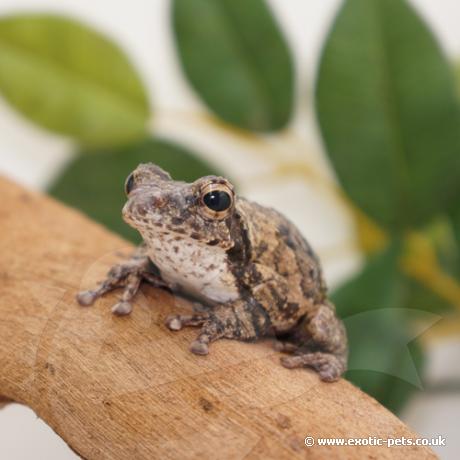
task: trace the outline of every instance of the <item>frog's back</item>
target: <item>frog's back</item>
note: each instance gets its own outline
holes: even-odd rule
[[[251,246],[250,251],[250,257],[253,262],[271,267],[279,274],[287,279],[293,288],[300,287],[302,296],[315,304],[323,302],[326,296],[327,289],[325,284],[319,259],[295,225],[279,212],[275,210],[244,199],[238,199],[237,208],[240,213],[244,215]]]

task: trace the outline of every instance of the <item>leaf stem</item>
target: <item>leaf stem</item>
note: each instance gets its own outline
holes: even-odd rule
[[[435,293],[458,309],[460,309],[460,285],[456,279],[444,271],[440,265],[434,248],[429,239],[419,232],[411,232],[406,239],[406,251],[401,260],[400,264],[402,271],[431,289]]]

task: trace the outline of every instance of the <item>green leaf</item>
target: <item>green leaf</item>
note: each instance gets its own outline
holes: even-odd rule
[[[424,233],[435,252],[439,265],[442,271],[446,272],[451,276],[455,276],[459,274],[460,262],[460,210],[458,207],[458,200],[452,201],[453,208],[449,219],[449,214],[445,215],[441,215],[430,224],[426,229]]]
[[[458,248],[460,248],[460,210],[459,199],[455,200],[452,207],[449,211],[450,222],[451,222],[453,233],[455,237],[457,244]]]
[[[405,281],[406,296],[405,307],[413,309],[422,310],[442,315],[451,313],[455,310],[452,304],[440,297],[430,289],[417,281],[406,276]]]
[[[408,382],[395,376],[369,370],[349,370],[345,375],[347,379],[372,396],[394,413],[398,413],[412,396],[421,389]],[[424,366],[425,361],[423,352],[419,344],[415,341],[410,344],[409,351],[412,362],[416,369],[420,373]],[[404,360],[399,359],[400,355],[396,353],[393,364],[394,368],[393,372],[397,374],[401,372],[405,372],[404,367],[407,366],[406,355]],[[374,359],[380,358],[378,352]],[[366,347],[366,344],[361,345]]]
[[[106,37],[81,23],[62,17],[43,14],[21,14],[0,18],[0,92],[15,108],[32,121],[49,130],[72,137],[85,145],[112,145],[145,136],[145,124],[150,114],[145,91],[137,73],[124,53]]]
[[[455,238],[457,242],[458,250],[460,250],[460,180],[458,186],[457,193],[450,202],[450,207],[448,211],[448,214],[450,218]],[[460,61],[455,68],[457,96],[460,102]],[[458,269],[460,270],[460,263]]]
[[[138,233],[122,221],[121,210],[126,200],[123,189],[124,182],[129,173],[137,167],[139,163],[153,162],[169,172],[174,179],[190,182],[202,176],[217,173],[214,169],[183,148],[165,141],[151,139],[147,139],[141,142],[121,148],[109,150],[85,151],[72,162],[54,184],[50,188],[49,192],[58,199],[85,212],[90,217],[130,240],[136,242],[140,241]]]
[[[407,313],[405,308],[405,294],[404,281],[397,268],[398,259],[400,252],[400,244],[393,244],[380,254],[373,257],[359,274],[333,293],[332,298],[339,314],[344,320],[348,335],[350,355],[346,378],[377,399],[393,411],[397,411],[419,384],[418,369],[421,360],[417,354],[415,366],[413,357],[408,348],[408,343],[415,338],[409,326],[413,316]]]
[[[293,65],[288,46],[266,3],[262,0],[174,0],[172,14],[173,26],[180,59],[184,70],[191,84],[211,110],[225,121],[244,129],[256,131],[271,131],[278,130],[285,126],[291,116],[293,105],[294,77]]]
[[[459,98],[460,98],[460,61],[457,61],[455,65],[454,66],[454,71],[456,79],[456,91]]]
[[[340,11],[329,35],[321,57],[316,94],[317,113],[327,150],[344,189],[362,210],[388,229],[398,232],[407,227],[423,224],[446,207],[460,179],[460,147],[459,112],[455,94],[452,71],[429,29],[405,0],[347,0]]]
[[[402,301],[404,293],[404,288],[401,281],[401,276],[398,270],[398,259],[401,250],[399,244],[392,244],[382,252],[370,258],[361,272],[334,291],[331,298],[337,308],[338,313],[342,318],[360,313],[372,309],[380,309],[387,308],[402,307]]]

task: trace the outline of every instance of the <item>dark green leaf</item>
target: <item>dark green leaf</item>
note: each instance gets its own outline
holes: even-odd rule
[[[460,251],[460,181],[458,181],[458,187],[456,195],[452,197],[448,211],[449,219],[450,217],[452,227],[457,244],[458,251]],[[460,63],[457,64],[455,68],[457,97],[460,102]],[[460,263],[457,270],[460,272]]]
[[[392,410],[397,411],[420,382],[413,358],[407,347],[414,337],[410,330],[411,315],[405,310],[405,292],[404,281],[398,270],[399,244],[394,244],[380,254],[371,259],[359,274],[336,291],[332,297],[339,314],[344,320],[348,336],[350,353],[348,370],[346,377]]]
[[[457,61],[457,62],[454,67],[454,71],[456,79],[456,86],[457,94],[459,97],[460,99],[460,62]]]
[[[439,266],[445,272],[455,277],[460,273],[460,211],[457,205],[458,201],[454,200],[452,203],[454,212],[451,213],[450,220],[448,215],[441,215],[430,224],[424,231],[424,233],[435,252]]]
[[[61,134],[68,135],[87,145],[109,145],[143,137],[149,112],[146,94],[138,75],[132,65],[122,51],[108,39],[92,29],[76,21],[56,16],[41,14],[22,14],[0,18],[0,92],[21,113],[41,126]]]
[[[406,276],[405,281],[406,296],[405,305],[407,308],[427,311],[437,314],[444,314],[452,311],[453,307],[451,303],[440,297],[430,289],[419,282]]]
[[[360,273],[340,287],[332,294],[332,300],[335,304],[339,314],[342,318],[373,309],[403,307],[402,302],[404,290],[397,264],[400,253],[400,246],[397,244],[393,244],[381,253],[373,256],[367,263]]]
[[[371,395],[393,412],[398,413],[414,393],[421,390],[411,383],[397,377],[383,373],[370,370],[348,370],[345,377],[367,393]],[[409,353],[414,366],[419,374],[422,370],[424,365],[424,355],[422,350],[417,342],[412,342],[409,347]],[[407,366],[407,355],[404,356],[405,360],[399,360],[397,353],[394,357],[393,372],[397,375],[405,372],[404,366]],[[378,353],[374,359],[378,359]]]
[[[459,247],[460,249],[460,200],[459,199],[455,200],[452,207],[449,211],[449,215],[455,239],[456,239],[457,247],[457,251]]]
[[[457,240],[460,245],[460,205],[459,207],[456,211],[451,214],[453,227],[454,227],[454,232]]]
[[[135,242],[139,241],[138,233],[125,224],[121,216],[121,210],[126,200],[123,189],[124,182],[129,173],[136,168],[139,163],[154,162],[169,172],[176,180],[192,181],[201,176],[216,173],[214,169],[183,148],[164,141],[148,139],[134,145],[112,150],[87,151],[77,157],[67,168],[50,189],[50,193],[60,200],[83,211],[89,216],[105,225],[112,230]]]
[[[281,129],[288,121],[292,112],[294,79],[293,64],[287,44],[264,0],[173,0],[173,25],[180,59],[184,70],[192,85],[212,111],[227,122],[245,129],[257,131],[271,131]]]
[[[460,179],[460,126],[451,68],[447,63],[436,41],[422,20],[404,0],[346,0],[329,35],[321,59],[316,94],[317,112],[327,150],[343,186],[352,199],[367,213],[386,228],[397,231],[409,226],[423,224],[445,207]]]

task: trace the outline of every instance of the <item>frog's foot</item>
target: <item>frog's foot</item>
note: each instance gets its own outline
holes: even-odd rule
[[[289,369],[301,367],[309,367],[314,369],[320,376],[321,380],[329,382],[338,380],[345,370],[346,364],[343,358],[330,353],[318,352],[304,352],[306,353],[281,358],[281,364],[285,367]]]
[[[92,305],[96,299],[117,288],[130,285],[130,290],[132,287],[134,277],[141,279],[142,277],[142,273],[147,267],[146,260],[134,258],[127,262],[113,267],[108,271],[107,278],[94,290],[80,291],[76,297],[80,305],[85,306]]]
[[[165,323],[168,328],[173,331],[178,331],[185,327],[191,327],[202,326],[208,318],[208,315],[204,314],[194,314],[192,315],[171,315],[167,317]]]
[[[129,314],[132,312],[133,308],[131,303],[126,301],[121,301],[117,303],[112,307],[112,313],[118,316],[124,316]]]
[[[291,342],[286,341],[276,340],[273,345],[274,349],[277,351],[287,353],[293,353],[297,351],[299,347],[299,346]]]
[[[160,277],[151,271],[151,264],[149,258],[141,253],[144,248],[140,247],[129,261],[115,266],[110,269],[105,280],[94,290],[81,291],[77,294],[76,298],[79,304],[83,306],[88,306],[93,304],[98,298],[111,291],[118,288],[124,288],[121,301],[113,306],[112,312],[117,315],[126,315],[132,312],[132,307],[129,301],[135,296],[139,289],[141,283],[144,279],[157,287],[169,287]]]
[[[129,301],[134,297],[138,290],[143,276],[137,273],[132,273],[121,279],[109,278],[101,284],[99,288],[93,291],[82,291],[77,294],[77,300],[81,306],[90,306],[99,297],[112,290],[119,287],[124,287],[121,301],[115,304],[112,308],[112,312],[116,315],[121,316],[129,314],[132,310],[132,306]]]

